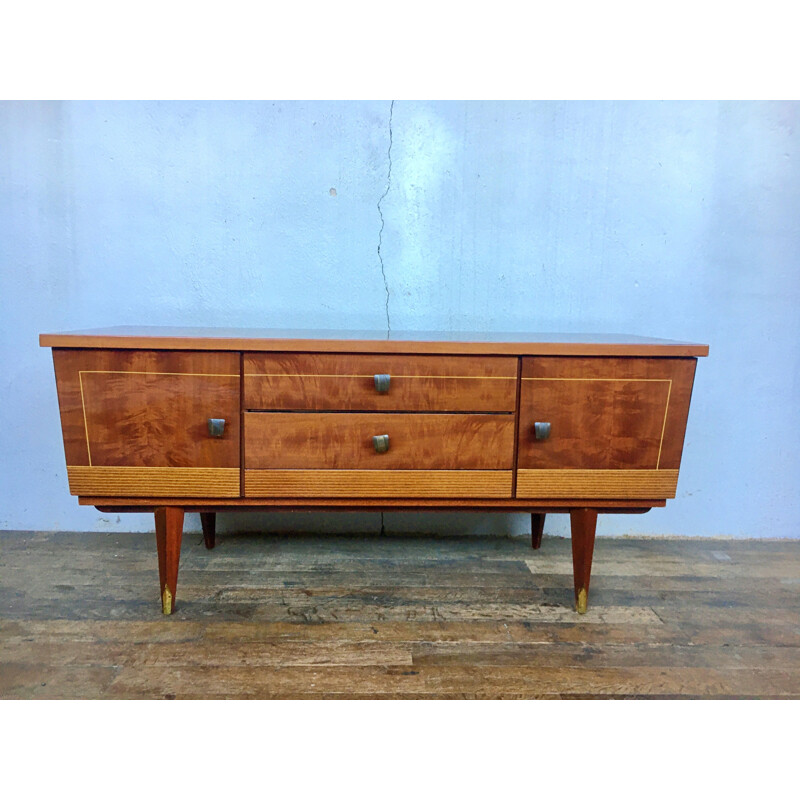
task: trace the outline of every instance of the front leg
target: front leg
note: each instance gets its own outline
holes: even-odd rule
[[[176,592],[184,518],[184,509],[179,507],[160,507],[155,509],[155,522],[161,595],[162,601],[162,613],[167,614],[173,614]]]
[[[576,598],[576,609],[579,614],[586,613],[588,601],[588,594],[591,572],[597,517],[597,509],[577,508],[570,511],[575,598]]]

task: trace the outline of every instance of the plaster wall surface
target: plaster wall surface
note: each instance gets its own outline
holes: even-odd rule
[[[0,484],[0,528],[40,530],[152,530],[148,515],[111,516],[78,505],[68,493],[50,351],[38,348],[38,333],[119,324],[208,325],[350,329],[602,332],[636,334],[709,343],[710,357],[699,361],[677,498],[643,516],[603,517],[597,533],[800,537],[800,154],[798,150],[799,103],[791,102],[4,102],[0,103],[0,386],[4,418]],[[379,514],[282,514],[221,516],[219,529],[377,530]],[[386,529],[525,532],[530,524],[524,515],[386,514]],[[567,532],[566,517],[548,520],[547,532]],[[200,529],[193,515],[186,528]]]

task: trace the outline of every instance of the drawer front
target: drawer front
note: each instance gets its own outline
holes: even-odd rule
[[[514,416],[509,414],[446,414],[312,413],[250,412],[245,414],[245,469],[265,469],[406,470],[512,470],[514,438]],[[384,452],[376,452],[373,436],[388,436],[388,449]]]
[[[57,350],[53,352],[70,488],[73,494],[107,496],[134,496],[228,497],[239,496],[239,357],[235,353],[95,350]],[[222,430],[212,435],[208,419],[226,420]]]
[[[523,358],[518,451],[517,497],[660,498],[675,495],[695,366],[695,359],[637,358],[577,358],[539,357]],[[549,425],[549,430],[542,430],[542,423]],[[535,423],[540,423],[538,438]]]
[[[508,412],[515,411],[518,359],[513,357],[426,356],[325,354],[291,353],[287,354],[244,353],[244,409],[285,410]],[[377,391],[375,375],[389,375],[389,391]]]

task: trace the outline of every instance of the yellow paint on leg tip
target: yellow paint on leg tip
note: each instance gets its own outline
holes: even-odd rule
[[[173,598],[167,586],[165,586],[162,593],[162,613],[167,615],[172,613],[173,609]]]
[[[587,593],[586,589],[581,589],[578,594],[576,603],[576,607],[577,613],[581,614],[585,614],[587,610]]]

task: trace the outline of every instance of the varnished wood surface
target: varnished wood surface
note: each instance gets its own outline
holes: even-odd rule
[[[162,605],[162,613],[168,615],[173,613],[176,606],[178,576],[185,512],[181,507],[157,507],[154,512],[160,594]]]
[[[152,534],[25,533],[0,531],[0,697],[5,698],[668,698],[800,698],[800,542],[661,539],[598,539],[595,549],[591,602],[586,616],[574,615],[570,540],[545,536],[540,550],[531,552],[529,538],[219,534],[216,549],[207,552],[198,533],[183,536],[180,597],[176,613],[167,619],[153,600],[157,561]]]
[[[505,333],[486,332],[396,331],[388,337],[385,331],[312,330],[233,328],[119,326],[89,330],[40,334],[40,346],[81,348],[104,347],[126,349],[216,350],[277,352],[430,353],[517,355],[636,355],[703,356],[708,355],[708,345],[626,335],[517,332]]]
[[[240,357],[235,353],[63,350],[53,352],[67,466],[239,468],[239,415]],[[224,435],[220,438],[210,437],[208,429],[208,418],[226,419]]]
[[[520,404],[518,467],[524,469],[679,469],[696,363],[695,359],[617,358],[542,358],[522,358],[522,380]],[[536,440],[533,427],[535,422],[551,422],[551,433],[547,440]]]
[[[318,410],[493,412],[513,412],[515,408],[519,358],[497,357],[320,354],[290,353],[276,354],[246,353],[243,360],[245,409]],[[376,391],[374,379],[375,374],[390,374],[390,390],[384,393]]]
[[[249,498],[308,498],[322,496],[333,498],[350,498],[351,503],[366,498],[445,498],[470,502],[475,499],[496,498],[510,498],[512,487],[512,470],[448,469],[401,469],[379,470],[320,469],[314,470],[292,469],[285,470],[249,469],[245,471],[245,496]]]
[[[573,576],[576,610],[583,615],[588,610],[588,595],[590,584],[597,519],[598,515],[596,510],[587,508],[575,508],[570,513],[571,543],[573,562]]]
[[[512,469],[514,448],[514,418],[509,414],[316,413],[248,412],[244,414],[244,465],[246,469],[364,469],[377,470]],[[376,452],[372,436],[389,435],[389,450],[382,453]]]

